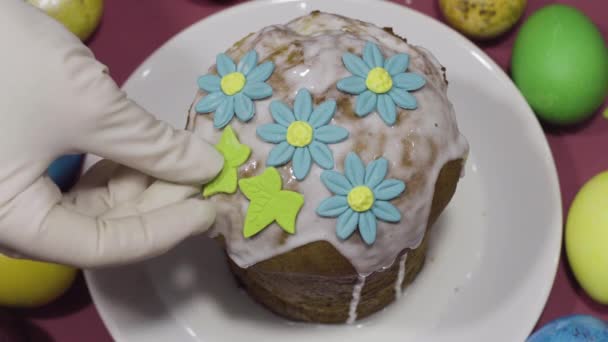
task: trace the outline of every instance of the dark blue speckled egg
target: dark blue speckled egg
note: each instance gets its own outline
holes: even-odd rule
[[[557,319],[549,323],[528,338],[527,342],[608,342],[608,323],[588,315],[573,315]]]

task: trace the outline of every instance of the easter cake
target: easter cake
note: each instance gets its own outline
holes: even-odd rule
[[[409,44],[390,30],[357,20],[326,13],[314,12],[283,25],[269,26],[240,40],[225,52],[217,55],[216,64],[198,78],[199,90],[189,112],[187,128],[216,146],[225,158],[224,168],[217,177],[203,188],[202,195],[217,204],[217,220],[210,233],[225,249],[232,271],[251,297],[276,313],[294,320],[330,323],[352,322],[380,310],[400,296],[402,289],[412,282],[422,267],[428,243],[428,230],[454,194],[468,151],[468,144],[458,129],[453,108],[447,97],[445,70],[427,50]]]

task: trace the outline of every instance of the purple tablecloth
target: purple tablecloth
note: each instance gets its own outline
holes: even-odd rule
[[[178,32],[208,15],[234,5],[240,1],[184,0],[106,0],[106,11],[100,28],[89,44],[97,57],[109,67],[113,77],[122,84],[133,70],[152,52]],[[554,155],[559,174],[565,214],[575,194],[585,181],[597,173],[608,169],[608,120],[597,114],[591,121],[577,127],[565,129],[545,128],[546,135]],[[34,341],[82,341],[99,342],[112,340],[92,303],[83,280],[80,276],[75,285],[64,297],[52,304],[40,309],[11,312],[11,316],[19,318],[19,324]],[[548,304],[538,323],[540,325],[560,316],[571,314],[590,314],[608,320],[608,307],[595,303],[588,298],[574,280],[563,256]],[[561,1],[529,0],[526,16],[548,3],[564,3],[573,5],[584,11],[600,28],[605,40],[608,36],[608,2],[604,0],[567,0]],[[515,35],[515,30],[501,39],[479,45],[501,66],[507,70]],[[434,0],[403,0],[398,2],[435,17],[440,16]],[[2,318],[0,318],[0,342],[2,338]]]

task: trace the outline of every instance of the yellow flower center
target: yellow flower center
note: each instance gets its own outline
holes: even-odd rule
[[[246,81],[244,74],[237,72],[232,72],[222,77],[221,82],[221,88],[223,92],[227,95],[233,95],[239,92],[244,88]]]
[[[388,72],[384,68],[380,67],[376,67],[371,70],[368,74],[366,81],[366,85],[368,89],[375,93],[380,94],[386,93],[392,88],[393,84],[392,78]]]
[[[369,187],[365,186],[357,186],[351,190],[348,194],[347,201],[351,209],[358,212],[364,212],[370,209],[373,205],[375,200],[374,195],[372,191]]]
[[[287,132],[286,139],[289,144],[296,147],[304,147],[308,145],[312,142],[313,138],[313,129],[307,122],[301,121],[295,121],[288,126]]]

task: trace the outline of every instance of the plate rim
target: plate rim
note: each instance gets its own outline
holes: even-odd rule
[[[554,250],[552,258],[552,267],[550,279],[538,293],[542,303],[534,313],[535,320],[529,323],[525,330],[528,336],[534,329],[546,306],[557,275],[563,242],[563,217],[562,194],[557,167],[554,157],[539,120],[526,100],[507,73],[485,52],[468,38],[436,18],[411,8],[404,4],[400,4],[387,0],[347,0],[365,5],[377,2],[383,2],[385,6],[392,7],[397,10],[409,12],[408,15],[418,16],[442,26],[444,30],[457,39],[462,46],[471,51],[475,52],[475,57],[486,65],[499,80],[518,95],[515,100],[526,107],[528,113],[519,115],[526,120],[526,124],[532,124],[533,133],[541,139],[538,147],[547,159],[546,164],[548,181],[555,192],[552,200],[555,205],[555,217],[553,217],[557,231],[556,245],[550,248]],[[137,65],[121,85],[121,90],[129,87],[144,66],[148,65],[165,48],[195,26],[203,22],[216,20],[225,16],[230,17],[232,12],[266,7],[287,3],[308,3],[322,0],[257,0],[237,4],[203,17],[180,30],[160,45],[141,62]],[[97,304],[100,300],[99,295],[95,290],[94,270],[84,270],[84,277],[91,296],[92,302],[104,325],[114,340],[124,340],[120,329],[110,317],[110,313]]]

